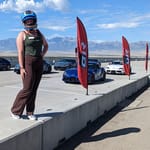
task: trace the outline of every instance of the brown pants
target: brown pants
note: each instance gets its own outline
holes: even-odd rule
[[[25,56],[25,69],[27,73],[25,76],[25,78],[23,80],[23,86],[22,90],[20,90],[16,97],[16,98],[12,107],[11,110],[12,113],[18,115],[22,115],[25,107],[26,107],[26,110],[27,114],[32,114],[34,112],[35,106],[36,93],[42,76],[43,65],[43,61],[41,57],[39,57]]]

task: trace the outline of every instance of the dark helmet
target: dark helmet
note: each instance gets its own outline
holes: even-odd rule
[[[21,19],[24,25],[26,30],[35,30],[33,29],[37,28],[37,18],[36,14],[32,11],[30,10],[25,11],[22,15],[21,18]],[[26,21],[29,20],[32,19],[33,21],[33,23],[31,24],[26,24]]]
[[[30,19],[37,20],[37,16],[36,15],[33,11],[29,10],[28,10],[24,12],[21,17],[22,22],[24,23],[25,21]]]

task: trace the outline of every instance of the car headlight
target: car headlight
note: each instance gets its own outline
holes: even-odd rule
[[[63,76],[68,76],[67,72],[65,72],[64,71]]]

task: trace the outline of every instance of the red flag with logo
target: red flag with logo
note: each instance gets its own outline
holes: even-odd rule
[[[88,43],[86,31],[84,26],[80,19],[77,16],[77,49],[78,63],[77,67],[78,73],[78,77],[81,84],[84,88],[88,89]]]
[[[123,60],[123,64],[124,70],[126,75],[130,76],[130,71],[131,73],[130,69],[131,71],[130,66],[130,49],[129,44],[127,40],[123,35],[122,37],[122,48],[123,52],[122,50]]]
[[[145,65],[145,69],[147,72],[148,68],[148,56],[149,50],[148,43],[146,43],[146,52]]]

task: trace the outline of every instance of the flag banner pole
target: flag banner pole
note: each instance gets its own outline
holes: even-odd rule
[[[145,64],[145,69],[147,73],[148,70],[148,60],[149,48],[148,43],[146,43],[146,51]]]
[[[77,68],[78,76],[80,83],[83,87],[87,89],[86,91],[86,95],[88,95],[88,43],[86,31],[84,26],[80,19],[77,16],[77,61],[78,59],[77,64]]]
[[[123,35],[122,38],[122,51],[123,61],[123,65],[125,73],[125,74],[129,76],[129,81],[130,79],[131,70],[130,61],[130,48],[129,44],[127,40]]]

